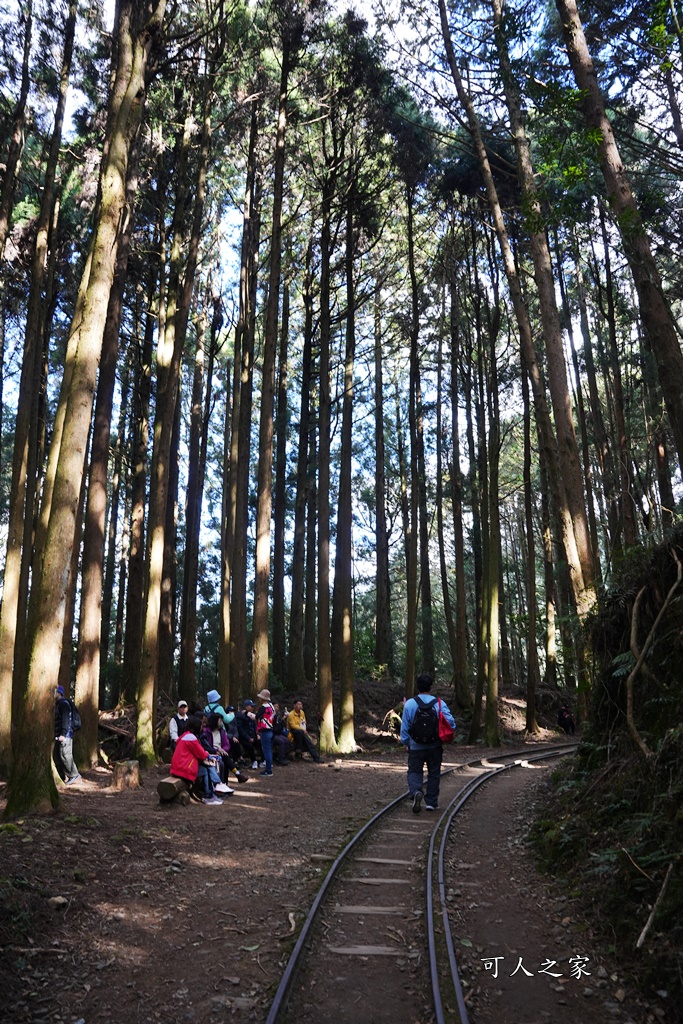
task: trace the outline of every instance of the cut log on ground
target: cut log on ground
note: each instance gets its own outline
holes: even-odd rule
[[[183,779],[172,776],[168,776],[158,782],[157,789],[161,801],[165,803],[176,799],[185,806],[189,805],[190,799],[189,784]]]
[[[111,788],[118,791],[125,789],[138,788],[142,785],[138,760],[127,760],[114,763],[113,768],[113,774]]]

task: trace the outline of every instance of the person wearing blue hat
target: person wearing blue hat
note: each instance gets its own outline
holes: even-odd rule
[[[204,713],[208,716],[212,714],[218,714],[222,719],[226,728],[231,723],[234,717],[234,712],[230,718],[230,715],[222,706],[222,700],[221,696],[217,690],[214,689],[207,692],[207,703],[204,709]]]

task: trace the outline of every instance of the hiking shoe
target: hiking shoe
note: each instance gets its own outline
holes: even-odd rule
[[[251,765],[252,770],[253,769],[257,769],[259,766],[259,765],[258,761],[254,760]]]
[[[417,791],[413,796],[413,805],[412,809],[415,814],[419,814],[421,809],[422,797],[423,795],[421,791]]]
[[[260,772],[260,776],[268,777],[272,777],[274,772],[265,770]]]
[[[432,805],[426,804],[425,802],[425,810],[433,812],[437,811],[437,807]]]
[[[222,793],[228,795],[234,793],[234,789],[230,788],[227,784],[223,783],[219,783],[214,785],[214,789],[215,793]]]
[[[65,781],[65,785],[71,785],[79,782],[82,781],[82,776],[79,774],[74,777],[66,780]]]
[[[204,804],[211,805],[223,805],[223,801],[215,795],[204,799]]]

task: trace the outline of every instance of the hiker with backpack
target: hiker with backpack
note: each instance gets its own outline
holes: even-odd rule
[[[457,725],[445,701],[430,694],[433,681],[432,675],[425,673],[416,678],[416,694],[405,702],[401,724],[400,739],[408,752],[408,763],[407,780],[414,813],[420,813],[423,796],[423,768],[427,766],[427,782],[424,805],[426,810],[436,811],[438,804],[443,745],[451,739]]]
[[[54,724],[55,743],[54,748],[54,762],[61,779],[67,786],[81,781],[82,778],[75,765],[73,757],[73,738],[80,725],[80,715],[73,702],[65,696],[64,689],[61,685],[56,687],[54,694],[55,703]]]

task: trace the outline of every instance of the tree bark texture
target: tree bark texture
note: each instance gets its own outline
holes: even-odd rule
[[[19,726],[17,754],[8,788],[7,816],[16,816],[48,797],[53,804],[57,799],[45,737],[52,736],[53,692],[61,650],[67,598],[66,580],[76,538],[76,520],[92,412],[94,391],[111,288],[114,276],[125,197],[126,176],[130,146],[141,117],[145,93],[147,61],[152,44],[160,31],[164,13],[164,0],[160,0],[150,16],[134,4],[120,9],[117,80],[125,84],[122,99],[112,123],[101,179],[101,195],[81,320],[72,324],[72,333],[78,333],[78,348],[74,358],[43,558],[34,587],[37,598],[29,636],[30,651],[27,688]]]
[[[274,411],[275,370],[280,300],[282,215],[285,161],[285,141],[287,122],[288,83],[291,55],[288,43],[285,38],[282,56],[277,126],[273,175],[273,198],[268,291],[265,315],[257,480],[256,547],[252,644],[252,688],[255,693],[268,686],[269,674],[268,599],[270,571]]]
[[[76,21],[76,4],[71,2],[66,23],[60,85],[54,124],[46,166],[31,271],[23,357],[14,433],[12,476],[10,487],[7,552],[4,569],[2,602],[0,606],[0,698],[9,710],[22,695],[18,686],[13,693],[13,671],[17,654],[16,637],[25,633],[26,601],[22,599],[22,558],[25,577],[28,581],[34,525],[34,504],[37,487],[40,383],[43,350],[44,304],[48,296],[45,289],[51,228],[55,203],[55,185],[73,51]],[[15,123],[0,201],[0,262],[8,225],[9,208],[16,169],[12,170],[16,125],[23,120],[28,90],[28,59],[30,51],[32,8],[29,4],[25,32],[25,47],[21,95],[15,114]],[[11,736],[12,716],[11,709],[0,725],[0,766],[7,770],[11,760]],[[17,679],[24,679],[22,668],[18,666]]]

